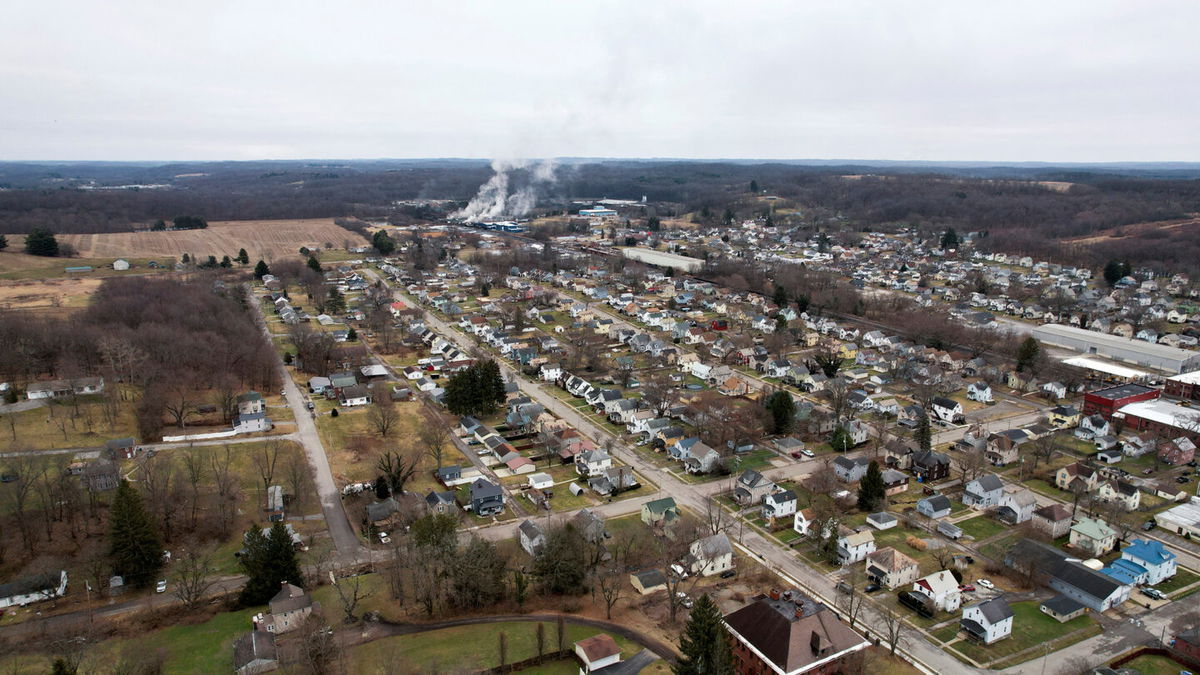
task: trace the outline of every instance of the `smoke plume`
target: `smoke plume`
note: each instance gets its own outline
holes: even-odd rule
[[[556,166],[553,160],[547,159],[535,164],[525,160],[493,160],[491,164],[494,175],[480,187],[477,193],[463,209],[451,216],[471,223],[490,220],[519,218],[528,214],[536,205],[539,195],[556,181]]]

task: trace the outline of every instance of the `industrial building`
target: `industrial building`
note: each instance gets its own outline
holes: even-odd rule
[[[1085,354],[1093,354],[1139,366],[1177,373],[1200,369],[1200,352],[1187,350],[1058,324],[1044,324],[1033,329],[1033,337],[1044,343],[1073,350]]]
[[[1165,395],[1183,399],[1200,400],[1200,371],[1194,371],[1181,374],[1167,379],[1165,383]]]
[[[1146,431],[1158,436],[1171,437],[1182,435],[1194,439],[1200,437],[1200,410],[1179,405],[1166,400],[1158,399],[1137,402],[1122,407],[1112,415],[1114,420],[1123,421],[1125,428],[1141,432]]]
[[[1126,384],[1085,393],[1083,411],[1084,415],[1100,414],[1105,420],[1110,420],[1114,412],[1123,407],[1134,403],[1156,399],[1160,396],[1159,390],[1139,384]]]

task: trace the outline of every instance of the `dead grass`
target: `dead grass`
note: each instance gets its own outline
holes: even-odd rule
[[[94,278],[73,278],[37,280],[0,281],[0,309],[30,310],[35,309],[78,309],[86,306],[91,296],[100,285],[102,279]]]
[[[295,255],[302,245],[312,249],[321,249],[326,242],[340,249],[347,240],[357,245],[366,243],[365,239],[334,224],[332,219],[294,219],[286,220],[223,221],[210,223],[206,230],[59,235],[60,242],[74,245],[82,257],[149,256],[179,256],[186,253],[196,256],[217,255],[236,255],[240,248],[245,248],[252,259],[269,259]]]
[[[1080,244],[1092,244],[1134,237],[1144,232],[1153,230],[1164,231],[1171,231],[1191,227],[1200,226],[1200,216],[1196,216],[1181,220],[1138,223],[1116,227],[1091,233],[1087,235],[1063,240],[1065,243]]]

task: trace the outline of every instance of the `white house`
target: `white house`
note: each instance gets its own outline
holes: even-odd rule
[[[580,674],[584,674],[600,671],[621,662],[621,652],[619,647],[608,634],[599,634],[575,643],[575,653],[580,663]]]
[[[536,556],[545,544],[546,538],[544,531],[537,523],[532,520],[524,520],[518,528],[520,545],[530,556]]]
[[[233,430],[237,433],[249,433],[267,431],[271,429],[273,425],[270,419],[266,417],[262,412],[257,413],[239,414],[235,419],[233,425]]]
[[[865,529],[861,532],[844,534],[838,538],[837,547],[839,564],[843,566],[864,560],[868,555],[876,550],[876,544],[874,540],[873,532],[869,529]]]
[[[56,574],[48,572],[16,580],[0,585],[0,608],[23,606],[36,602],[63,596],[66,590],[68,579],[67,571],[63,570]]]
[[[981,380],[971,383],[967,388],[967,396],[969,400],[985,403],[990,403],[993,399],[993,395],[990,386],[987,382]]]
[[[938,396],[933,398],[931,405],[932,416],[944,422],[953,423],[962,423],[965,419],[964,411],[961,403],[945,397]]]
[[[709,576],[723,572],[732,568],[733,548],[726,534],[722,532],[697,540],[691,544],[688,560],[692,573],[704,576]]]
[[[1009,636],[1012,631],[1014,614],[1011,608],[1003,597],[997,597],[964,607],[960,624],[961,629],[972,638],[984,644],[990,644]]]
[[[787,517],[796,513],[797,505],[797,496],[792,490],[785,490],[764,496],[763,501],[763,513],[764,517],[776,519]]]
[[[802,509],[795,512],[793,529],[802,536],[806,537],[813,533],[812,529],[814,524],[815,514],[812,509]]]
[[[1170,551],[1158,540],[1134,539],[1121,553],[1121,559],[1141,567],[1146,573],[1142,583],[1153,586],[1174,576],[1177,570],[1176,555]]]
[[[530,488],[541,490],[552,488],[554,484],[553,477],[549,474],[540,472],[529,475],[527,479]]]
[[[955,611],[959,608],[961,601],[961,593],[958,588],[958,583],[949,570],[942,570],[916,581],[911,589],[914,593],[926,596],[934,607],[940,610],[950,612]]]

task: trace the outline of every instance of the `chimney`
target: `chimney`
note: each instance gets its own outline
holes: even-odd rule
[[[773,600],[780,600],[780,590],[773,588],[769,592],[769,597]]]
[[[804,609],[802,605],[797,605],[794,614],[796,619],[800,619],[804,617]]]

